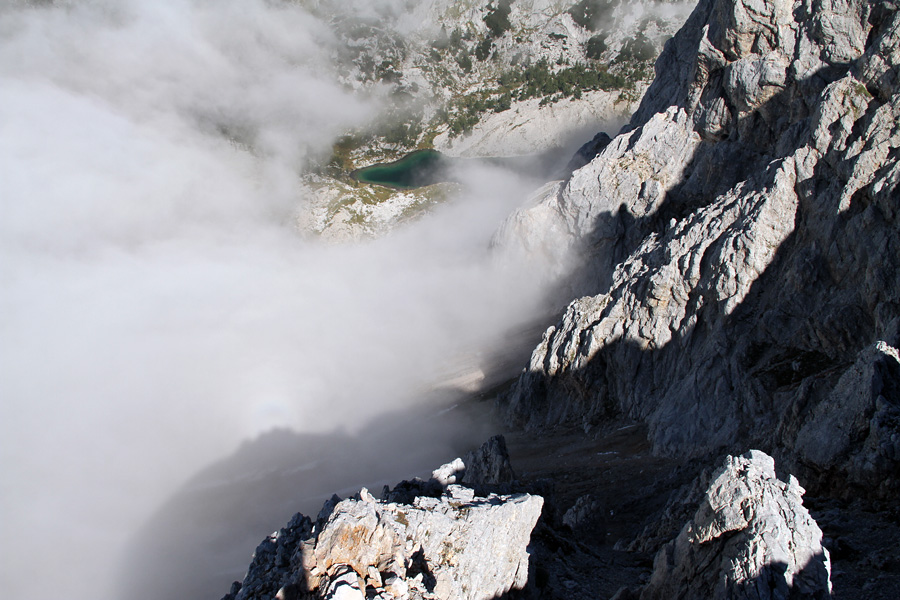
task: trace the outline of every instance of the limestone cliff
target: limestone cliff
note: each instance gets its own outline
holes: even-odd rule
[[[559,322],[547,330],[528,367],[499,407],[508,422],[536,429],[570,422],[589,428],[613,414],[647,422],[655,452],[689,457],[756,446],[784,457],[808,485],[841,482],[879,497],[900,490],[900,365],[896,349],[900,340],[900,223],[900,128],[900,14],[896,2],[847,0],[702,0],[681,31],[666,46],[656,65],[657,76],[629,125],[568,181],[549,188],[543,199],[513,215],[498,236],[498,245],[548,249],[561,259],[574,254],[586,264],[574,286],[585,296],[571,302]]]

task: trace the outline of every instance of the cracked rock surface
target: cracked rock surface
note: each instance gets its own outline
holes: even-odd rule
[[[803,489],[792,475],[784,482],[776,476],[773,459],[760,451],[751,451],[739,457],[727,456],[724,465],[715,472],[695,514],[674,540],[663,547],[657,554],[651,579],[640,595],[641,600],[670,599],[674,598],[743,599],[828,598],[831,593],[829,553],[822,545],[822,533],[802,503]]]
[[[527,548],[544,503],[540,496],[525,494],[476,496],[474,490],[451,483],[444,488],[438,480],[403,482],[395,491],[385,490],[383,501],[376,499],[364,488],[356,497],[340,501],[336,496],[324,506],[316,522],[298,513],[286,527],[268,537],[258,546],[244,581],[233,586],[227,600],[258,600],[318,597],[339,600],[370,598],[400,599],[478,600],[497,597],[513,589],[524,588],[530,574]],[[460,459],[437,471],[449,471],[463,464]]]
[[[495,238],[498,245],[531,252],[550,251],[559,262],[576,255],[584,266],[573,279],[574,299],[535,349],[527,370],[499,404],[507,423],[537,431],[567,424],[590,429],[614,415],[646,423],[655,453],[695,458],[758,447],[780,458],[810,486],[886,498],[900,491],[896,450],[900,404],[895,367],[900,325],[900,127],[900,13],[896,2],[703,0],[657,61],[657,77],[628,126],[568,181],[547,186],[530,207],[515,212]]]

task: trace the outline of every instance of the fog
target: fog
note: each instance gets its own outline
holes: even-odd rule
[[[0,393],[0,467],[2,471],[2,577],[7,597],[29,600],[113,598],[117,564],[133,536],[194,473],[234,452],[242,442],[274,428],[351,436],[377,425],[376,414],[418,406],[431,384],[452,370],[454,357],[467,356],[529,318],[540,307],[539,277],[487,253],[491,233],[537,182],[484,166],[467,174],[467,191],[429,216],[385,238],[356,245],[330,245],[302,237],[293,226],[302,199],[296,177],[309,157],[325,151],[337,135],[380,112],[379,99],[354,96],[335,83],[330,60],[335,43],[325,26],[292,3],[239,0],[98,0],[33,5],[20,3],[0,8]],[[382,445],[386,458],[412,449]]]

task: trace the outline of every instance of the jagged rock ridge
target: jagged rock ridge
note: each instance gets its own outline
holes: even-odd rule
[[[548,329],[513,391],[500,404],[507,421],[535,428],[575,422],[587,428],[616,413],[648,423],[655,451],[696,457],[753,445],[780,455],[812,485],[838,481],[857,485],[868,494],[888,495],[899,488],[897,453],[900,396],[897,385],[900,308],[900,234],[897,217],[900,206],[900,93],[900,18],[896,2],[817,1],[775,2],[703,0],[680,32],[667,45],[656,66],[657,76],[629,126],[567,182],[548,188],[538,203],[513,215],[498,236],[498,245],[549,249],[560,259],[579,253],[586,263],[575,288],[588,295],[571,303],[559,323]]]
[[[400,482],[393,490],[386,487],[378,501],[364,488],[357,496],[343,501],[336,497],[325,503],[315,522],[298,513],[285,528],[267,537],[257,548],[244,581],[235,583],[223,600],[286,600],[308,598],[359,600],[365,598],[443,600],[500,598],[515,590],[522,597],[566,597],[561,590],[541,590],[540,571],[545,579],[561,548],[568,554],[578,553],[579,543],[563,530],[552,533],[545,522],[537,540],[531,538],[545,501],[533,494],[477,495],[475,490],[448,481],[475,473],[481,486],[509,486],[510,467],[503,437],[496,436],[466,458],[483,464],[472,470],[459,458],[436,469],[431,479]],[[699,476],[687,495],[673,497],[667,514],[677,514],[681,533],[657,552],[652,576],[644,586],[625,586],[616,596],[617,600],[654,600],[660,598],[826,598],[831,592],[829,553],[822,545],[822,533],[801,502],[804,491],[794,477],[777,478],[773,458],[757,450],[738,457],[727,456],[718,470]],[[602,507],[583,496],[566,515],[588,517]],[[575,591],[569,568],[557,566],[570,594]],[[545,562],[532,568],[529,554],[536,550]],[[574,519],[564,524],[574,530],[581,526]]]

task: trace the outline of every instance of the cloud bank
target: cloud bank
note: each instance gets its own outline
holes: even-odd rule
[[[534,312],[541,298],[533,277],[509,264],[501,267],[485,253],[491,233],[532,183],[494,169],[472,172],[470,192],[392,237],[357,246],[331,246],[300,237],[291,224],[302,199],[295,181],[307,158],[328,148],[335,136],[379,113],[378,100],[357,97],[337,84],[331,61],[337,43],[325,25],[294,3],[241,0],[93,1],[33,5],[26,2],[0,9],[0,275],[0,467],[3,473],[0,567],[8,596],[30,600],[110,598],[115,557],[143,520],[192,473],[228,453],[242,441],[277,426],[303,431],[360,430],[381,411],[405,407],[447,369],[447,357],[474,350]]]

